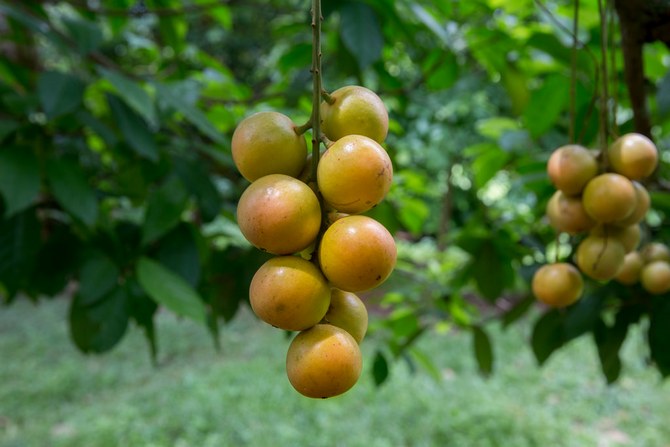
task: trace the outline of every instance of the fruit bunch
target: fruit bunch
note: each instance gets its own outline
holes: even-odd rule
[[[301,332],[291,341],[286,358],[287,374],[290,382],[297,391],[308,397],[325,398],[344,393],[356,383],[361,373],[362,359],[359,344],[367,331],[368,319],[366,307],[355,293],[372,289],[386,280],[396,264],[396,248],[394,239],[384,226],[372,218],[361,215],[382,201],[390,189],[393,173],[391,160],[382,145],[388,131],[388,114],[382,101],[374,92],[359,86],[346,86],[326,96],[319,108],[319,123],[324,135],[314,135],[315,139],[329,142],[328,148],[319,156],[315,180],[310,173],[305,138],[289,117],[276,112],[260,112],[245,118],[235,129],[232,140],[233,159],[240,173],[251,183],[240,197],[236,217],[242,234],[255,247],[275,255],[258,269],[250,284],[249,296],[252,309],[260,319],[280,329]]]
[[[645,217],[650,205],[650,196],[640,181],[652,174],[658,163],[658,151],[653,142],[643,135],[630,133],[620,137],[609,146],[601,158],[606,161],[604,170],[599,168],[598,154],[578,145],[566,145],[555,150],[548,159],[547,170],[550,180],[557,189],[547,204],[546,213],[551,226],[558,232],[565,232],[572,235],[586,234],[577,247],[575,257],[576,267],[568,263],[556,263],[543,266],[536,272],[531,287],[537,299],[554,307],[566,307],[582,297],[583,282],[580,272],[596,280],[606,281],[617,277],[621,272],[627,280],[628,269],[633,267],[626,267],[626,259],[632,259],[641,239],[640,221]],[[648,276],[658,276],[657,267]]]

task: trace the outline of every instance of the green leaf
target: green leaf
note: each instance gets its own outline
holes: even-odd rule
[[[485,240],[479,248],[478,252],[474,255],[473,266],[473,275],[478,289],[482,296],[489,300],[495,300],[500,296],[509,282],[509,271],[511,268],[511,259],[504,257],[500,254],[491,240]]]
[[[614,383],[618,378],[622,368],[622,363],[619,354],[620,349],[625,339],[627,332],[627,325],[616,324],[611,327],[607,326],[603,320],[598,318],[593,327],[593,338],[596,344],[597,349],[602,371],[608,383]]]
[[[431,68],[426,79],[425,84],[428,89],[437,91],[448,89],[454,85],[458,79],[459,73],[459,67],[454,53],[442,51],[441,59],[437,61],[435,66]]]
[[[196,287],[200,279],[201,270],[199,253],[195,237],[197,230],[191,224],[183,223],[167,234],[161,242],[156,256],[160,263],[187,280],[191,286]]]
[[[430,214],[430,210],[424,200],[410,197],[405,197],[399,200],[398,209],[398,218],[405,228],[410,231],[413,235],[418,236],[422,234],[424,225]]]
[[[70,18],[64,20],[64,24],[71,38],[76,44],[81,55],[86,55],[98,49],[103,42],[103,33],[96,23],[87,20]]]
[[[37,253],[35,267],[32,271],[29,281],[31,293],[43,296],[56,296],[61,294],[73,277],[79,266],[80,260],[79,256],[81,241],[74,233],[74,229],[69,225],[63,222],[52,226],[49,231],[49,236]]]
[[[564,344],[563,325],[563,316],[555,309],[547,312],[537,320],[533,328],[531,339],[531,346],[534,354],[540,366],[550,357],[552,353]]]
[[[158,84],[157,82],[156,87],[160,101],[181,114],[183,118],[192,124],[213,141],[226,146],[227,141],[214,125],[201,110],[191,103],[184,101],[183,97],[180,93],[180,88],[178,83],[168,84]]]
[[[36,256],[41,246],[41,228],[34,209],[28,209],[7,219],[0,220],[0,281],[11,297],[22,287],[26,286],[26,281],[36,265]]]
[[[534,138],[541,136],[554,126],[563,110],[564,110],[569,98],[569,79],[563,75],[555,74],[547,78],[540,88],[536,91],[532,92],[529,102],[524,112],[524,120],[527,128]]]
[[[219,214],[223,204],[219,193],[203,163],[197,160],[190,160],[182,158],[174,157],[175,171],[188,191],[197,198],[197,201],[202,213],[202,217],[205,222],[213,221]]]
[[[504,329],[525,315],[535,302],[535,298],[531,295],[524,298],[518,302],[508,311],[503,315],[502,320],[502,325]]]
[[[93,226],[97,220],[98,212],[98,204],[95,191],[88,183],[84,173],[78,165],[71,161],[64,159],[52,159],[47,164],[47,176],[54,196],[66,211],[89,227]]]
[[[417,19],[421,22],[440,40],[443,45],[449,44],[449,36],[444,26],[439,23],[437,19],[432,15],[423,7],[416,3],[411,3],[411,8]]]
[[[107,99],[113,116],[121,131],[130,147],[139,155],[149,160],[156,162],[159,158],[159,152],[154,137],[147,124],[141,116],[137,114],[115,95],[108,94]]]
[[[155,328],[153,318],[158,308],[156,302],[152,300],[139,284],[134,276],[127,278],[126,287],[130,298],[129,303],[129,312],[131,317],[137,324],[143,328],[147,340],[149,344],[151,356],[155,365],[157,361],[158,348],[155,333]]]
[[[374,357],[372,369],[373,378],[376,386],[380,386],[382,384],[388,379],[389,375],[389,369],[388,362],[385,356],[381,351],[377,350]]]
[[[651,200],[652,208],[662,210],[667,213],[670,213],[670,193],[666,192],[658,191],[650,192],[650,196]]]
[[[33,151],[28,148],[20,148],[8,148],[0,151],[0,192],[4,198],[5,206],[5,215],[10,216],[21,211],[31,205],[38,197],[40,186],[40,180],[39,163]]]
[[[86,260],[79,271],[79,300],[81,305],[85,306],[90,305],[95,303],[117,286],[120,272],[118,268],[110,258],[102,252],[94,251],[88,255]]]
[[[593,328],[600,316],[603,300],[601,294],[592,294],[583,297],[565,311],[564,330],[565,342],[573,339],[593,330]]]
[[[670,296],[658,296],[653,299],[650,315],[650,322],[648,332],[648,341],[652,360],[664,378],[670,376]],[[665,294],[670,295],[670,293]]]
[[[481,326],[472,326],[471,328],[473,336],[473,349],[478,365],[480,373],[488,377],[493,371],[493,365],[494,361],[492,344],[488,335]]]
[[[176,176],[171,176],[165,181],[161,187],[153,192],[147,200],[147,207],[146,214],[142,230],[142,243],[143,245],[154,241],[172,229],[181,219],[181,215],[187,202],[188,196],[180,180]]]
[[[658,81],[656,94],[657,100],[657,104],[659,113],[663,116],[667,116],[670,112],[670,72],[669,72]]]
[[[6,138],[19,128],[19,122],[11,119],[0,119],[0,142],[4,141]]]
[[[186,35],[188,31],[188,22],[179,16],[164,15],[159,17],[159,29],[164,45],[170,47],[178,54],[183,50],[186,40]],[[169,0],[147,0],[147,4],[149,8],[179,8],[182,2]]]
[[[413,362],[420,365],[431,377],[437,381],[441,380],[442,376],[441,372],[439,368],[435,363],[432,357],[416,347],[416,345],[414,345],[408,350],[408,354]]]
[[[138,280],[141,286],[152,299],[168,308],[177,314],[191,319],[199,323],[206,324],[206,312],[203,301],[197,292],[181,277],[157,262],[143,256],[138,262],[136,271]]]
[[[344,3],[340,8],[340,35],[345,47],[346,47],[356,60],[360,69],[364,70],[381,57],[384,41],[380,25],[373,9],[364,3],[357,2],[355,3]]]
[[[84,353],[100,353],[108,351],[118,343],[123,337],[127,328],[129,319],[128,306],[129,299],[126,288],[118,287],[108,294],[104,298],[93,305],[88,305],[84,303],[80,295],[76,295],[71,304],[69,318],[71,336],[76,346]]]
[[[284,73],[296,68],[301,69],[310,65],[312,54],[312,47],[311,43],[300,43],[290,47],[279,59],[276,66]]]
[[[472,164],[472,167],[474,175],[475,184],[477,188],[483,188],[489,180],[490,180],[506,165],[509,159],[509,154],[496,147],[486,151],[476,158]]]
[[[156,112],[153,100],[140,84],[117,72],[102,67],[98,67],[98,71],[101,76],[109,81],[115,88],[120,97],[134,110],[147,121],[150,126],[155,127],[158,123]]]
[[[50,119],[73,111],[77,109],[82,101],[85,86],[84,82],[75,76],[66,73],[51,71],[40,74],[37,83],[37,91],[42,107],[47,115]]]

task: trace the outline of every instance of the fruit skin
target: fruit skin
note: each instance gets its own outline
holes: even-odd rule
[[[317,184],[325,202],[336,210],[346,213],[359,213],[367,211],[382,201],[390,189],[393,178],[393,169],[391,161],[385,150],[375,141],[367,137],[359,135],[347,135],[338,140],[324,152],[319,162],[317,172]]]
[[[296,390],[305,396],[312,398],[327,398],[339,395],[347,391],[354,386],[360,376],[362,368],[362,355],[358,344],[354,338],[344,330],[329,324],[319,324],[298,334],[293,340],[289,346],[286,358],[286,368],[289,381]]]
[[[629,285],[633,285],[639,281],[644,264],[641,255],[636,251],[625,254],[623,265],[615,277],[616,281],[622,284]]]
[[[245,238],[255,246],[270,253],[282,255],[296,253],[308,247],[317,237],[321,222],[321,211],[318,199],[312,190],[304,183],[294,178],[280,174],[273,174],[259,179],[254,182],[244,191],[238,203],[237,214],[238,225]]]
[[[397,253],[394,239],[385,227],[370,217],[354,215],[341,218],[332,224],[324,233],[318,251],[318,257],[321,268],[324,274],[334,287],[351,292],[365,291],[376,287],[385,281],[391,273],[395,265]]]
[[[572,264],[566,263],[555,263],[545,265],[539,268],[535,273],[532,280],[532,289],[533,293],[538,300],[552,307],[559,308],[566,307],[581,298],[583,290],[583,280],[581,275],[577,269]]]
[[[612,173],[605,173],[594,178],[585,186],[582,198],[584,207],[587,213],[595,220],[600,223],[610,223],[623,220],[632,214],[637,204],[637,198],[635,189],[630,180],[620,174]]]
[[[658,163],[658,150],[654,143],[644,135],[636,133],[628,133],[618,138],[608,149],[608,159],[612,170],[627,177],[632,180],[637,180],[645,178],[652,174]]]
[[[636,224],[642,221],[650,207],[651,201],[649,194],[646,188],[638,182],[634,181],[632,183],[635,190],[637,200],[636,205],[632,213],[627,217],[622,220],[614,221],[613,225],[621,226],[623,227]]]
[[[553,194],[546,207],[546,213],[552,227],[559,232],[566,232],[574,235],[591,229],[597,224],[585,211],[580,197],[576,197],[566,196],[562,191],[558,190]]]
[[[281,256],[266,261],[257,271],[251,281],[249,293],[251,307],[260,319],[278,328],[291,331],[299,331],[311,327],[320,322],[328,310],[330,302],[330,289],[325,278],[317,267],[310,262],[296,256]]]
[[[329,307],[322,321],[345,330],[360,344],[366,334],[368,325],[368,314],[365,305],[358,296],[350,292],[346,292],[336,288],[332,288]]]
[[[640,251],[644,262],[649,263],[660,260],[670,262],[670,248],[666,245],[662,243],[658,242],[652,242],[645,245]]]
[[[617,240],[613,238],[607,238],[596,236],[588,236],[579,244],[576,254],[576,263],[580,270],[586,275],[594,279],[604,281],[614,278],[622,267],[625,256],[625,250],[622,244]]]
[[[283,174],[295,177],[300,174],[304,166],[307,155],[307,145],[304,137],[295,133],[295,125],[289,117],[278,112],[268,111],[254,114],[246,118],[238,124],[233,134],[232,141],[232,154],[235,165],[244,178],[252,182],[264,176],[272,174]]]
[[[580,194],[588,182],[597,175],[598,171],[597,161],[593,154],[584,147],[577,145],[567,145],[557,148],[551,155],[547,164],[547,172],[551,181],[557,189],[561,190],[567,195],[572,196]]]
[[[641,283],[644,289],[648,291],[649,293],[657,295],[663,294],[670,291],[670,263],[665,261],[653,261],[643,267],[641,275]]]
[[[367,136],[379,143],[383,142],[387,136],[389,123],[388,114],[383,102],[375,93],[368,89],[360,86],[345,86],[331,93],[330,96],[333,101],[332,105],[325,101],[322,102],[320,107],[321,121],[321,129],[328,138],[334,141],[348,135],[354,134]]]
[[[604,237],[610,237],[619,241],[623,246],[626,253],[629,253],[635,250],[639,245],[641,237],[641,230],[639,224],[636,224],[625,227],[620,227],[609,225],[601,225],[596,227],[590,231],[590,235]]]

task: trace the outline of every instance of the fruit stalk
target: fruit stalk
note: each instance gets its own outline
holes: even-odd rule
[[[312,142],[311,179],[316,182],[317,171],[320,155],[320,140],[321,128],[320,107],[322,91],[321,64],[321,24],[323,19],[321,11],[321,0],[312,0],[312,67],[311,71],[313,76],[312,109],[310,121],[312,126]]]

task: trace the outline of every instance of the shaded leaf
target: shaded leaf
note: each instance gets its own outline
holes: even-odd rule
[[[654,298],[650,315],[650,322],[648,332],[648,341],[652,360],[658,369],[664,377],[670,376],[670,301],[667,296],[659,296]]]
[[[79,271],[79,303],[84,306],[90,305],[95,303],[101,298],[111,291],[114,287],[118,285],[118,279],[120,272],[118,268],[110,258],[102,252],[94,251],[88,255],[86,260]]]
[[[206,324],[206,312],[203,301],[197,292],[181,277],[157,262],[148,258],[144,257],[138,261],[136,272],[139,283],[146,292],[152,299],[168,308],[177,314],[191,319],[199,323]]]
[[[197,160],[189,160],[175,157],[175,171],[188,191],[196,197],[199,206],[202,213],[202,217],[205,222],[209,222],[218,216],[222,207],[222,202],[221,197],[209,173],[203,164]]]
[[[601,312],[603,300],[602,295],[598,294],[590,294],[583,297],[566,310],[564,322],[564,328],[565,342],[576,338],[584,334],[593,330],[594,326],[599,319]]]
[[[68,18],[63,21],[69,35],[76,43],[78,50],[82,55],[86,55],[98,49],[103,42],[103,35],[102,31],[95,22],[81,19]]]
[[[380,25],[374,10],[369,6],[361,2],[351,3],[343,3],[340,9],[341,20],[340,21],[340,36],[345,46],[356,60],[360,69],[364,70],[381,57],[384,41]]]
[[[10,216],[21,211],[31,205],[38,197],[40,186],[40,180],[39,163],[33,151],[28,148],[17,148],[8,148],[0,151],[0,193],[2,194],[5,204],[5,215]]]
[[[490,375],[493,370],[493,362],[494,362],[492,345],[488,334],[479,326],[472,326],[471,329],[473,336],[473,349],[478,365],[480,373],[486,376]]]
[[[149,125],[153,127],[157,125],[157,118],[153,100],[140,84],[117,72],[102,67],[98,67],[98,71],[101,76],[109,81],[115,88],[119,95],[125,102],[130,107],[147,121]]]
[[[531,346],[537,361],[541,365],[550,357],[552,353],[564,344],[563,323],[563,317],[560,312],[554,309],[547,312],[538,319],[533,328],[531,339]]]
[[[388,379],[389,375],[389,371],[388,362],[385,356],[381,351],[377,350],[373,361],[372,372],[374,381],[377,386],[381,385]]]
[[[101,353],[109,350],[117,344],[123,337],[127,328],[129,319],[128,306],[129,299],[126,288],[118,287],[108,294],[103,299],[92,305],[86,305],[82,300],[80,295],[76,295],[71,304],[69,317],[70,325],[70,334],[76,346],[84,353]]]
[[[98,205],[96,195],[94,190],[88,183],[84,173],[78,165],[71,161],[64,159],[53,159],[48,162],[47,167],[47,176],[54,196],[66,211],[89,227],[93,226],[97,220],[98,210]]]
[[[150,196],[147,201],[147,207],[146,214],[142,230],[142,245],[156,240],[173,228],[181,219],[181,215],[184,209],[188,196],[181,182],[177,177],[171,176],[155,191]]]
[[[540,88],[532,93],[528,104],[523,115],[526,126],[532,136],[536,138],[542,135],[554,126],[561,113],[565,108],[569,95],[569,79],[563,75],[555,74],[547,78]]]
[[[195,238],[197,230],[190,224],[182,223],[164,237],[161,242],[156,257],[162,264],[185,279],[191,286],[196,287],[200,279],[201,269],[198,249]]]
[[[121,99],[114,95],[108,94],[107,99],[113,116],[115,121],[118,125],[126,141],[137,154],[152,161],[158,161],[159,157],[158,149],[154,137],[147,124],[142,117],[129,108]]]
[[[41,228],[34,209],[28,209],[7,219],[1,219],[0,224],[0,281],[11,297],[22,287],[26,286],[26,282],[36,263],[36,256],[40,247],[40,232]]]
[[[536,300],[531,294],[518,302],[508,311],[504,314],[502,318],[502,323],[504,329],[516,321],[520,318],[524,316],[527,312],[532,307]]]
[[[38,79],[37,84],[37,93],[43,109],[49,118],[53,118],[73,111],[77,109],[82,101],[85,86],[84,82],[75,76],[67,73],[49,71],[41,74]]]

